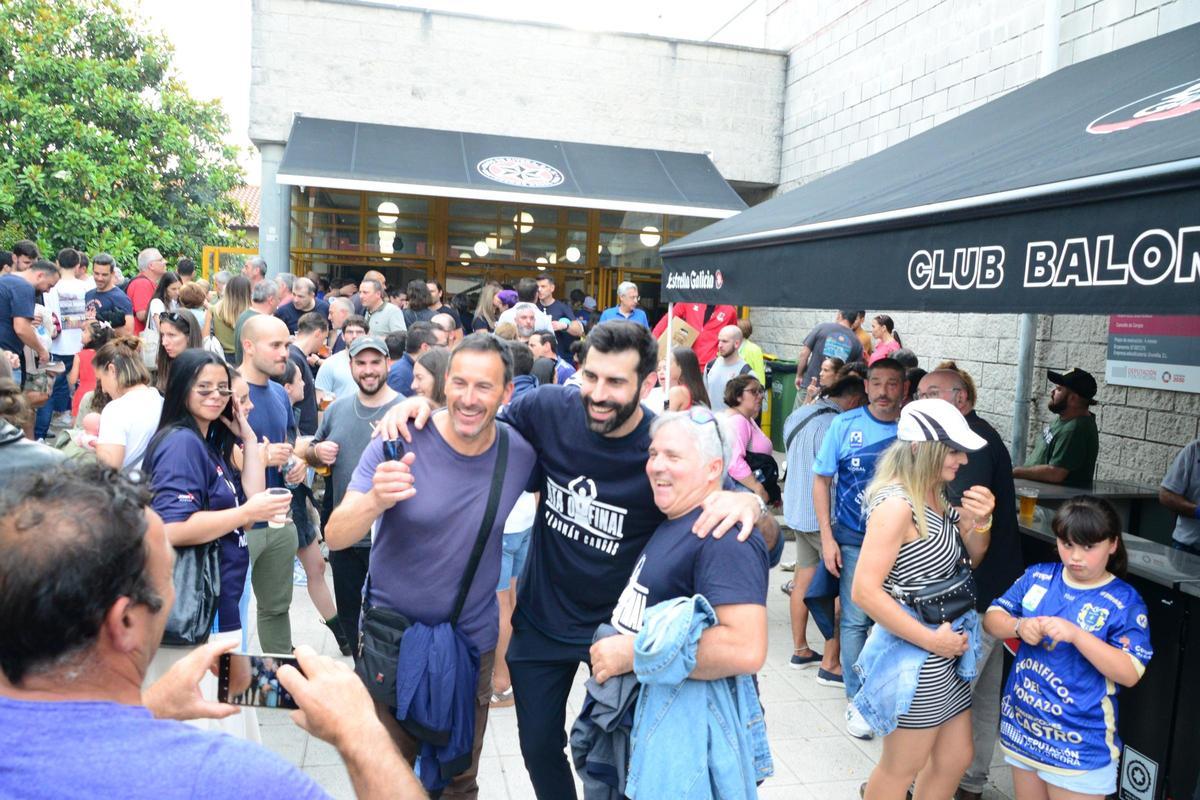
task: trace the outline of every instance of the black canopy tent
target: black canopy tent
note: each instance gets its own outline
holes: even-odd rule
[[[701,154],[312,118],[296,115],[276,180],[282,184],[375,192],[387,192],[626,211],[638,211],[723,219],[746,208],[746,204],[723,178],[707,155]]]
[[[1200,25],[1195,25],[1063,69],[910,139],[663,247],[663,296],[666,300],[780,307],[832,308],[845,306],[934,311],[1194,314],[1200,311]]]

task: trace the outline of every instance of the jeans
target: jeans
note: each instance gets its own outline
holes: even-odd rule
[[[577,796],[570,766],[565,752],[568,742],[565,726],[566,702],[580,662],[590,664],[590,645],[565,643],[545,636],[522,617],[519,607],[513,618],[513,632],[506,658],[513,687],[521,752],[537,797],[541,800],[571,800]]]
[[[859,657],[873,622],[852,600],[851,594],[854,575],[861,550],[861,546],[840,545],[842,564],[839,586],[839,595],[841,603],[841,622],[840,626],[841,646],[841,663],[847,699],[852,700],[861,687],[862,679],[853,668]]]
[[[987,782],[991,762],[999,732],[1001,694],[1003,681],[1003,650],[999,640],[981,629],[979,666],[972,688],[972,735],[974,743],[974,759],[960,781],[960,787],[965,790],[981,793]]]
[[[247,531],[251,563],[251,581],[257,605],[258,634],[263,652],[270,654],[291,654],[292,644],[289,613],[293,592],[293,567],[296,553],[297,533],[293,524],[287,524],[280,528],[263,527]]]
[[[337,619],[357,659],[360,619],[362,607],[362,594],[369,567],[370,547],[353,546],[342,550],[330,551],[328,560],[333,574],[334,597],[337,610]]]
[[[63,363],[65,368],[63,373],[57,376],[53,384],[49,401],[37,410],[34,434],[36,439],[44,439],[48,435],[53,414],[65,411],[70,411],[72,406],[72,387],[68,385],[67,376],[71,370],[74,362],[74,355],[54,355],[51,360]]]

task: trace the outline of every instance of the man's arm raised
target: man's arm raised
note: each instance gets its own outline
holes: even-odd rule
[[[325,529],[326,542],[331,550],[339,550],[352,546],[366,534],[377,518],[397,503],[411,498],[416,492],[410,467],[415,458],[415,453],[408,452],[401,461],[381,461],[372,474],[372,488],[367,492],[347,490],[343,499],[330,516]]]

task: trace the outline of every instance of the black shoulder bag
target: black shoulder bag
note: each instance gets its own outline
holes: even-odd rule
[[[893,592],[896,599],[914,609],[921,620],[928,625],[939,625],[945,622],[952,622],[976,607],[977,599],[977,589],[971,562],[959,533],[952,527],[951,532],[959,549],[960,555],[954,575],[914,592],[904,592],[898,589]],[[949,519],[943,515],[943,527],[951,525]]]
[[[396,703],[396,677],[401,641],[405,630],[412,624],[403,614],[368,604],[370,580],[369,575],[364,590],[364,600],[355,670],[366,686],[373,699],[392,710]],[[497,423],[497,454],[485,511],[456,599],[449,623],[454,627],[459,619],[496,517],[502,491],[508,451],[508,436],[506,426]]]

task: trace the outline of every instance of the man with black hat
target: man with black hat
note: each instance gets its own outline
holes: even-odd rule
[[[1059,415],[1058,419],[1044,429],[1040,441],[1025,465],[1013,469],[1013,477],[1088,489],[1092,482],[1098,453],[1098,434],[1095,416],[1089,411],[1097,392],[1097,383],[1091,374],[1075,367],[1066,373],[1047,372],[1048,380],[1056,386],[1050,394],[1049,410]]]

